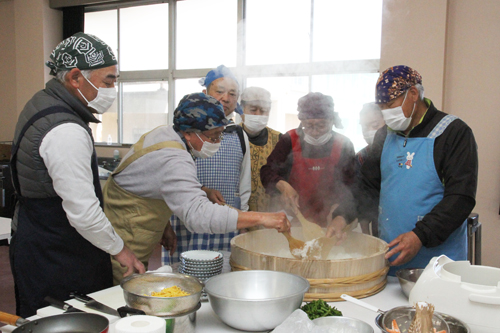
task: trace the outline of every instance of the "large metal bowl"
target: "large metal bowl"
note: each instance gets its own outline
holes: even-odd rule
[[[203,285],[197,278],[179,273],[147,273],[143,274],[134,274],[123,279],[120,284],[123,290],[125,302],[130,307],[144,311],[147,315],[160,316],[162,317],[175,316],[186,313],[196,308],[199,302]],[[177,286],[190,294],[189,296],[173,297],[159,297],[149,296],[153,291],[158,292],[165,288],[173,287],[171,286]]]
[[[418,279],[421,275],[425,269],[409,268],[407,269],[403,269],[396,271],[396,277],[397,275],[402,291],[408,299],[411,291]]]
[[[219,318],[226,324],[236,329],[250,331],[263,331],[273,329],[280,324],[294,311],[299,308],[302,302],[304,295],[309,290],[309,282],[305,278],[289,273],[275,271],[257,270],[246,270],[226,273],[212,277],[205,282],[205,291],[208,295],[212,308]]]
[[[352,331],[360,333],[374,333],[373,327],[367,323],[358,319],[340,316],[329,316],[327,317],[322,317],[312,320],[313,323],[318,326],[335,328],[338,332],[348,332]]]

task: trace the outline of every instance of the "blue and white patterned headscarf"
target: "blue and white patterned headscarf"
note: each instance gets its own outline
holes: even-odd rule
[[[174,112],[174,129],[178,131],[195,132],[205,131],[224,126],[228,124],[223,108],[219,101],[212,97],[203,93],[193,93],[184,96],[177,107]]]

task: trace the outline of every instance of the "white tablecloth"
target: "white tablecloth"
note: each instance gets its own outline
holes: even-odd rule
[[[406,306],[409,304],[407,299],[403,294],[400,288],[397,278],[392,277],[388,277],[388,282],[386,288],[377,294],[363,299],[362,300],[384,311],[399,306]],[[209,333],[242,332],[226,325],[221,321],[213,311],[209,302],[203,302],[201,308],[197,311],[196,322],[196,333]],[[364,321],[372,326],[376,333],[380,331],[375,324],[375,320],[377,313],[349,302],[331,302],[330,305],[334,306],[342,312],[344,316],[359,319]],[[122,290],[120,285],[88,295],[99,301],[113,308],[117,308],[125,305]],[[90,313],[97,313],[105,316],[111,321],[109,333],[114,333],[114,323],[121,318],[101,313],[85,307],[82,302],[75,300],[68,300],[67,302],[75,307]],[[30,320],[38,318],[62,313],[62,310],[50,306],[38,310],[37,315],[29,318]],[[15,327],[9,325],[0,328],[3,333],[10,333]]]

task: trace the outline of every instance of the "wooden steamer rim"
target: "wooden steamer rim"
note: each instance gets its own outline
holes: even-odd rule
[[[238,235],[232,239],[231,244],[232,250],[230,264],[233,271],[246,270],[272,270],[288,272],[299,275],[307,279],[310,284],[310,290],[305,294],[304,301],[312,301],[320,298],[326,301],[344,301],[339,296],[345,293],[357,298],[363,298],[376,294],[385,288],[389,266],[385,257],[388,247],[387,243],[375,237],[358,233],[350,234],[346,247],[361,249],[368,255],[358,258],[353,258],[329,260],[305,260],[275,256],[269,254],[252,251],[252,248],[266,249],[289,248],[285,237],[270,229],[264,229]],[[292,228],[293,237],[301,238],[301,228]]]

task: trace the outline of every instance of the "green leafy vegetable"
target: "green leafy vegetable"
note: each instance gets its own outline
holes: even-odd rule
[[[311,320],[321,317],[332,316],[342,316],[342,312],[335,308],[330,306],[322,299],[318,299],[305,304],[301,308],[308,316]]]

